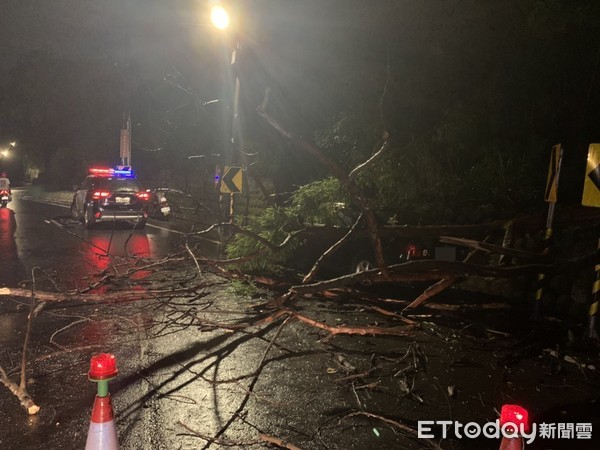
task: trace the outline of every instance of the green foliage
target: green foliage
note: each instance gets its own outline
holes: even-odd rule
[[[251,297],[257,294],[258,290],[254,284],[237,280],[231,280],[227,289],[234,295],[242,297]]]
[[[330,177],[300,187],[291,197],[289,211],[299,222],[311,224],[321,224],[337,226],[349,225],[350,215],[348,210],[349,204],[349,198],[337,179]]]
[[[260,251],[267,250],[262,254],[239,266],[244,270],[253,271],[265,271],[276,272],[280,270],[283,263],[294,253],[298,246],[298,241],[292,241],[280,251],[271,251],[253,237],[241,234],[237,234],[229,244],[226,249],[228,257],[234,258],[252,255]],[[270,207],[265,209],[263,213],[256,217],[248,224],[247,228],[276,245],[281,244],[287,237],[289,232],[299,228],[299,223],[286,208]]]
[[[382,219],[398,223],[466,223],[505,217],[543,209],[543,191],[551,146],[559,142],[569,149],[565,154],[561,179],[561,198],[578,198],[579,176],[566,178],[570,168],[579,163],[572,158],[581,157],[581,143],[594,137],[593,118],[598,116],[589,106],[599,97],[592,83],[597,50],[588,38],[598,23],[598,2],[586,1],[574,6],[564,0],[531,0],[523,3],[517,11],[506,3],[473,3],[468,15],[444,17],[444,29],[426,35],[431,48],[422,48],[407,57],[398,47],[387,47],[385,61],[374,56],[361,68],[350,72],[361,76],[336,79],[333,88],[338,93],[344,92],[344,102],[326,126],[314,133],[315,144],[348,171],[369,158],[379,146],[382,128],[390,132],[393,142],[386,155],[358,175],[357,181]],[[324,199],[315,198],[317,202],[306,202],[319,218],[324,215]],[[412,17],[418,21],[427,7],[415,6]],[[419,34],[405,33],[406,43]],[[312,221],[310,211],[303,213]]]
[[[549,151],[552,142],[526,130],[527,122],[520,122],[505,111],[513,109],[517,115],[523,110],[513,105],[497,104],[485,115],[480,115],[481,103],[474,101],[467,104],[458,103],[446,113],[443,119],[433,131],[403,146],[396,140],[380,159],[359,172],[356,180],[382,221],[396,223],[466,223],[505,217],[531,210],[541,203]],[[332,214],[327,215],[327,206],[339,199],[349,205],[351,200],[335,180],[327,179],[304,186],[293,198],[306,208],[301,212],[313,222],[311,211],[318,217],[326,217],[327,223],[336,223]],[[352,136],[340,136],[342,129],[336,125],[333,131],[319,134],[320,143],[327,149],[338,148],[337,152],[344,155],[345,161],[356,160],[351,167],[369,157],[371,149],[359,149],[356,144],[359,140],[355,135],[357,129],[367,130],[376,128],[377,122],[370,118],[362,119],[371,123],[371,127],[356,123],[354,128],[348,123],[346,129],[353,130]],[[374,142],[373,134],[367,131],[362,140]],[[345,144],[346,150],[338,149]]]
[[[350,226],[355,218],[356,214],[348,201],[347,195],[341,187],[339,181],[333,178],[326,178],[301,187],[292,195],[286,206],[280,207],[269,207],[251,221],[247,227],[251,231],[277,245],[281,244],[292,232],[299,230],[309,225]],[[266,250],[263,254],[240,266],[245,270],[278,272],[293,257],[304,242],[299,239],[293,238],[282,250],[274,251]],[[227,257],[234,258],[252,255],[265,247],[251,236],[237,234],[227,248]]]

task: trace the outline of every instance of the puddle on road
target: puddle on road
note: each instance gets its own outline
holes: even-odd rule
[[[129,269],[133,269],[145,259],[154,258],[157,252],[151,241],[145,233],[137,231],[130,233],[125,230],[118,230],[114,233],[109,230],[93,230],[82,235],[82,239],[71,252],[72,256],[57,268],[56,275],[68,289],[79,289],[84,288],[98,281],[106,275],[117,277],[126,273]],[[152,273],[148,270],[134,271],[128,279],[140,281]],[[94,291],[99,293],[105,292],[106,286]],[[130,288],[135,288],[134,282]]]

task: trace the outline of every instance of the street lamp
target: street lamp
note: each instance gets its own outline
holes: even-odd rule
[[[230,16],[227,10],[223,6],[219,5],[214,5],[211,10],[211,20],[213,24],[217,29],[224,30],[228,28],[230,24]]]
[[[14,150],[16,146],[16,142],[14,141],[13,141],[9,143],[9,147],[1,149],[0,152],[0,156],[3,158],[8,158],[11,154],[11,150]]]
[[[16,141],[10,141],[4,147],[0,148],[0,163],[2,166],[2,171],[9,170],[9,169],[16,178],[20,178],[23,171],[28,174],[28,155],[24,151],[23,145]]]

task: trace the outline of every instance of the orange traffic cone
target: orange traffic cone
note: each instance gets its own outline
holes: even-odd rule
[[[92,381],[97,382],[98,386],[98,392],[95,398],[92,413],[86,444],[85,450],[118,450],[118,443],[112,408],[110,395],[108,392],[108,380],[114,378],[118,372],[114,355],[110,354],[100,354],[92,357],[88,377]]]
[[[94,403],[90,425],[85,450],[118,450],[117,436],[114,422],[110,394],[105,397],[96,396]]]

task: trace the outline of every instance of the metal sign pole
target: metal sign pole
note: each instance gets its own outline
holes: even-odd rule
[[[562,145],[558,144],[553,147],[552,151],[545,198],[549,203],[544,240],[544,247],[543,254],[549,254],[552,240],[553,230],[553,224],[555,209],[557,198],[557,193],[559,178],[563,155]],[[535,295],[535,305],[533,317],[534,321],[540,321],[542,317],[545,274],[541,273],[538,276],[538,284]]]
[[[123,116],[123,128],[121,129],[120,150],[121,165],[126,166],[131,166],[131,119],[129,114],[126,121],[125,118],[125,113]]]
[[[589,316],[589,320],[587,336],[590,339],[594,340],[598,340],[598,335],[596,329],[596,319],[599,308],[600,296],[600,264],[596,264],[595,267],[596,279],[593,285],[592,292],[593,299],[588,312]],[[597,244],[597,249],[600,250],[600,238]]]

